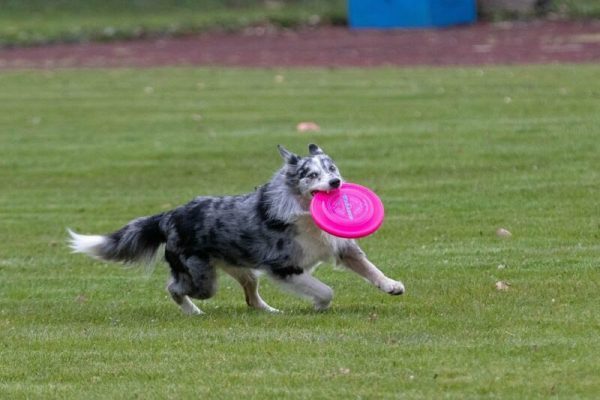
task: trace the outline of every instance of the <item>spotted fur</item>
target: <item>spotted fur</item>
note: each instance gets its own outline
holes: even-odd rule
[[[248,306],[277,312],[258,295],[258,274],[265,273],[285,288],[312,300],[316,309],[328,308],[333,296],[333,291],[310,274],[320,262],[332,259],[346,266],[390,294],[401,294],[404,290],[402,283],[389,279],[369,262],[354,240],[337,238],[319,230],[313,222],[308,211],[310,200],[315,192],[332,190],[343,184],[343,178],[333,160],[316,145],[310,144],[308,156],[301,157],[279,145],[279,151],[285,162],[269,181],[251,193],[235,196],[201,196],[184,205],[167,212],[148,217],[137,218],[112,234],[104,235],[80,235],[71,231],[71,247],[74,252],[84,253],[99,259],[129,263],[152,259],[161,244],[165,244],[164,256],[171,269],[171,279],[167,288],[175,302],[188,314],[203,313],[189,298],[204,299],[212,297],[217,289],[217,266],[235,278],[243,288]]]

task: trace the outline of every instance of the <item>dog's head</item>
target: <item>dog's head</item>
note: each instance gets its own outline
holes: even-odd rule
[[[340,172],[332,159],[318,146],[314,144],[308,145],[309,155],[304,158],[289,151],[282,146],[278,145],[279,151],[285,162],[284,170],[285,170],[286,183],[293,191],[302,196],[308,198],[312,197],[317,191],[328,191],[339,188],[343,182]]]

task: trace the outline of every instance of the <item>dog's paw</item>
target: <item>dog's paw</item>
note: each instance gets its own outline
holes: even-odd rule
[[[323,288],[318,292],[320,293],[313,298],[314,304],[314,309],[318,311],[322,311],[327,310],[330,306],[334,296],[334,290],[329,287],[323,284]]]
[[[398,281],[395,281],[391,279],[387,279],[387,280],[383,282],[379,285],[378,286],[381,290],[391,295],[401,295],[405,292],[405,288],[402,282]]]
[[[328,310],[331,304],[331,300],[327,300],[325,301],[316,301],[314,304],[314,309],[317,311],[323,311]]]
[[[265,305],[257,309],[263,310],[262,311],[274,314],[281,313],[283,312],[279,310],[266,304]]]
[[[197,310],[183,310],[183,312],[185,315],[192,316],[201,316],[205,314],[204,312],[199,309],[195,309]]]
[[[181,308],[182,312],[186,315],[193,316],[197,316],[202,315],[205,313],[201,310],[194,304],[190,302],[182,303]]]
[[[271,306],[259,297],[257,299],[253,299],[253,301],[247,301],[248,306],[251,308],[265,312],[272,313],[281,313],[281,311]]]
[[[333,292],[331,292],[331,296],[321,299],[315,299],[315,301],[313,305],[316,311],[324,311],[328,309],[331,304],[332,299],[333,301]]]

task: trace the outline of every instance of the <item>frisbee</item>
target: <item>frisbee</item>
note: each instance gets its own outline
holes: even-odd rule
[[[327,192],[317,192],[311,201],[310,212],[316,225],[321,229],[335,236],[346,238],[358,238],[370,235],[380,227],[384,218],[384,207],[378,196],[368,188],[354,183],[344,183],[340,188]]]

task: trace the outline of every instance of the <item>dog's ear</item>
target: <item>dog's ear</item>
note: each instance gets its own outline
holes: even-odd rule
[[[282,157],[288,164],[295,165],[298,163],[299,158],[300,157],[295,154],[291,152],[281,145],[277,145],[279,151]]]
[[[313,155],[324,154],[323,150],[318,146],[318,145],[310,143],[308,147],[309,151],[310,154]]]

